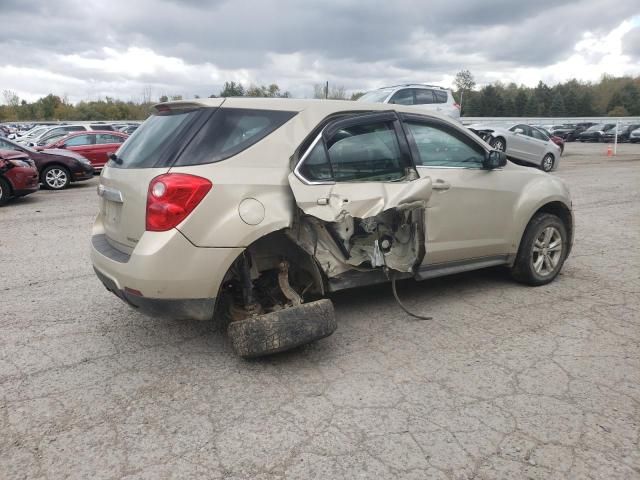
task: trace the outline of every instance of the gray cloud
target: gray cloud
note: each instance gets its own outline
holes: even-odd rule
[[[301,95],[310,93],[312,84],[326,78],[352,89],[361,89],[384,84],[406,81],[436,81],[455,74],[461,68],[470,68],[482,82],[485,72],[547,66],[568,57],[585,32],[605,33],[640,12],[633,3],[610,0],[541,0],[536,2],[444,0],[404,0],[370,3],[352,0],[297,1],[293,0],[232,1],[158,0],[91,2],[76,0],[41,1],[31,0],[2,0],[3,28],[0,32],[1,66],[27,67],[81,80],[85,85],[84,91],[63,79],[24,94],[46,93],[48,87],[73,88],[69,95],[74,99],[101,93],[126,97],[124,87],[141,89],[147,84],[164,93],[205,94],[216,92],[226,77],[245,78],[264,83],[275,81]],[[158,55],[178,58],[197,69],[186,76],[174,70],[133,75],[96,68],[87,68],[64,60],[65,54],[96,59],[106,58],[105,46],[125,53],[130,47],[148,48]],[[638,34],[629,32],[625,44],[631,55],[637,55]]]
[[[637,26],[631,30],[623,37],[622,42],[623,52],[628,55],[629,55],[637,61],[640,61],[640,26]]]

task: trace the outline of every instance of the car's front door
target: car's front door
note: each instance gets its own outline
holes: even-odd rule
[[[425,267],[452,262],[482,259],[493,259],[503,257],[513,250],[508,233],[519,192],[527,178],[507,168],[488,170],[483,168],[483,161],[487,153],[484,147],[470,134],[444,122],[416,115],[403,115],[403,122],[420,177],[431,177],[433,193],[428,203],[426,216],[427,232],[427,252],[423,263]]]
[[[341,251],[340,260],[333,264],[331,259],[320,262],[328,274],[344,269],[344,265],[378,267],[384,265],[400,271],[409,272],[422,261],[424,254],[424,211],[431,192],[431,179],[419,178],[411,161],[411,154],[398,118],[394,111],[354,116],[328,124],[304,154],[288,179],[298,207],[307,215],[316,218],[314,239],[321,238],[327,231]]]
[[[514,126],[509,129],[513,134],[507,141],[507,151],[508,155],[520,160],[531,161],[536,157],[532,153],[532,148],[531,143],[532,139],[531,134],[531,128],[527,125],[522,124]]]
[[[95,150],[95,141],[96,135],[88,133],[74,136],[65,141],[63,148],[73,151],[83,156],[89,160],[94,167],[100,162]]]

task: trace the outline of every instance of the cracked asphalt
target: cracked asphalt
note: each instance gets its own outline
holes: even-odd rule
[[[120,478],[381,479],[640,479],[640,145],[622,145],[617,158],[602,157],[603,145],[569,144],[558,173],[572,189],[576,218],[575,247],[560,277],[551,285],[535,288],[515,284],[500,270],[487,270],[419,283],[399,283],[399,295],[412,310],[435,317],[433,321],[416,321],[399,310],[387,285],[334,295],[339,329],[330,338],[288,353],[256,361],[235,358],[227,340],[206,323],[153,320],[134,312],[102,287],[93,274],[89,259],[89,230],[96,210],[95,179],[62,192],[40,192],[0,208],[0,479]]]

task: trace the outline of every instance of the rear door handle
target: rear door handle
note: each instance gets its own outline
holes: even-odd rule
[[[441,179],[437,179],[432,185],[432,189],[434,190],[438,190],[443,191],[450,189],[451,185],[447,182]]]

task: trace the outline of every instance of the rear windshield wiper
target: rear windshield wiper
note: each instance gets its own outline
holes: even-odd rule
[[[120,157],[119,157],[114,153],[110,153],[109,155],[109,159],[113,161],[117,164],[120,165],[123,163],[123,159]]]

